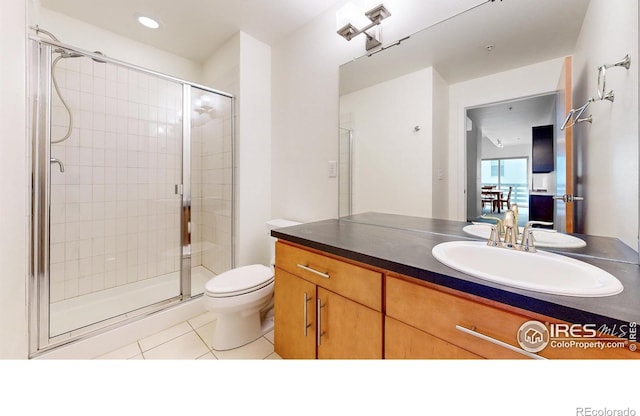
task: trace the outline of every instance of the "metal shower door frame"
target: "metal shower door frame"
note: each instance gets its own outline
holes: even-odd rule
[[[74,47],[52,40],[31,36],[29,40],[29,61],[27,67],[29,115],[29,128],[28,139],[31,150],[29,163],[31,175],[30,214],[31,219],[29,233],[31,237],[28,285],[29,307],[29,348],[30,358],[60,346],[83,339],[145,317],[201,295],[191,295],[191,101],[191,87],[229,98],[232,124],[232,160],[235,160],[235,97],[231,94],[143,68],[121,61]],[[50,231],[51,128],[52,88],[51,57],[55,48],[62,48],[162,79],[182,84],[182,184],[176,184],[176,192],[181,195],[180,211],[181,219],[180,233],[181,253],[180,276],[180,295],[138,309],[135,317],[127,317],[125,313],[90,325],[83,328],[51,337],[49,331],[50,323],[49,308],[50,282],[49,251]],[[235,267],[235,205],[231,212],[231,266]],[[233,204],[235,204],[235,168],[232,168],[231,183]]]

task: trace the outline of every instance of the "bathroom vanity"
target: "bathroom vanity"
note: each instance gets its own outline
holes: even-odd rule
[[[636,343],[628,340],[630,331],[640,320],[640,268],[631,262],[634,252],[614,239],[583,236],[589,243],[587,247],[571,250],[564,253],[596,266],[616,276],[625,287],[619,295],[593,298],[554,295],[519,289],[490,282],[459,272],[438,262],[431,254],[432,248],[441,242],[471,240],[461,230],[467,223],[380,214],[369,214],[365,224],[358,216],[337,220],[328,220],[273,230],[271,235],[277,238],[275,290],[275,351],[283,358],[571,358],[640,358],[640,353],[633,350]],[[527,321],[536,321],[557,332],[551,334],[548,345],[539,352],[526,352],[518,342],[518,331]],[[589,331],[594,328],[600,331],[596,338],[625,344],[620,348],[580,348],[562,343],[566,337],[585,342],[596,340]],[[608,253],[619,257],[614,260],[601,256]]]

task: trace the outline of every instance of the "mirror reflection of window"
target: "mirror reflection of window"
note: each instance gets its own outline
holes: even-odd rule
[[[510,199],[510,203],[517,203],[519,210],[519,219],[522,220],[526,218],[529,204],[528,175],[528,160],[525,156],[524,158],[494,159],[485,159],[481,160],[481,187],[493,186],[498,190],[503,192],[503,198],[507,198],[509,187],[512,187],[512,193]]]

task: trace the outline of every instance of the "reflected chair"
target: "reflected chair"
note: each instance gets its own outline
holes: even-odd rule
[[[481,197],[481,209],[484,209],[485,205],[488,205],[492,207],[493,210],[493,208],[495,199],[490,195],[486,194],[482,194]]]
[[[485,205],[489,205],[492,209],[493,210],[494,205],[493,203],[495,199],[495,194],[490,191],[492,191],[497,187],[494,185],[485,185],[481,187],[481,210],[484,209]]]
[[[507,206],[507,209],[511,209],[511,203],[510,201],[512,193],[513,187],[509,185],[509,190],[506,198],[502,198],[500,194],[493,202],[493,211],[497,210],[499,213],[503,207],[504,209],[504,204],[508,205]]]

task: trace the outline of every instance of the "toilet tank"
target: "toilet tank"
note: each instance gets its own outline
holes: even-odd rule
[[[289,220],[285,219],[275,219],[267,221],[267,227],[269,235],[270,249],[270,266],[273,268],[275,264],[275,244],[277,239],[271,236],[271,230],[286,227],[303,224],[302,223]]]

